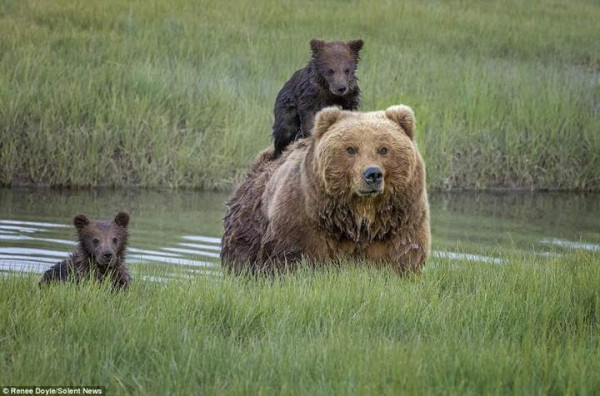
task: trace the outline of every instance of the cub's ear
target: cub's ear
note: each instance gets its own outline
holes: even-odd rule
[[[81,230],[90,223],[89,219],[84,215],[82,214],[78,214],[80,215],[75,216],[73,220],[73,223],[77,230]]]
[[[364,44],[364,41],[361,39],[357,40],[354,40],[347,42],[348,45],[355,54],[358,55],[362,48]]]
[[[318,112],[315,117],[315,120],[313,136],[319,138],[324,135],[329,128],[338,121],[342,118],[342,110],[336,106],[327,107]]]
[[[116,224],[121,227],[126,228],[127,228],[129,222],[129,218],[130,219],[128,214],[124,212],[120,212],[115,216],[114,220],[115,224]]]
[[[310,41],[310,44],[311,50],[313,54],[317,54],[325,45],[325,41],[316,39],[314,39]]]
[[[385,114],[387,118],[396,123],[403,129],[408,136],[412,139],[414,138],[415,128],[415,118],[413,110],[409,107],[405,105],[398,105],[396,106],[392,106],[385,110]]]

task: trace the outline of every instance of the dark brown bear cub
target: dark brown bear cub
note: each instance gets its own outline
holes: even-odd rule
[[[74,219],[74,224],[78,234],[78,244],[76,250],[71,254],[70,258],[55,265],[45,272],[41,281],[40,285],[56,281],[72,281],[77,282],[90,276],[99,281],[109,276],[113,285],[118,288],[127,289],[131,279],[125,260],[128,235],[127,229],[129,221],[129,214],[120,211],[113,220],[101,221],[90,221],[84,214],[77,215]]]
[[[364,44],[362,40],[325,42],[320,40],[312,40],[310,44],[312,52],[312,56],[306,67],[295,72],[290,80],[286,82],[277,97],[274,108],[274,122],[272,130],[275,147],[274,158],[279,157],[285,148],[296,139],[309,136],[314,124],[314,117],[317,112],[325,107],[337,105],[345,110],[356,110],[359,106],[359,97],[360,93],[355,73],[358,65],[360,51]]]

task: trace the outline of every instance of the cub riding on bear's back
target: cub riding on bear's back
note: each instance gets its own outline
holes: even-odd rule
[[[325,42],[320,40],[312,40],[310,44],[312,52],[312,56],[306,67],[295,72],[289,81],[287,81],[277,96],[274,108],[274,122],[272,130],[275,150],[273,155],[276,159],[290,143],[300,138],[307,137],[312,129],[315,115],[318,111],[326,107],[336,105],[347,110],[358,110],[360,93],[357,83],[357,78],[355,74],[359,59],[359,53],[363,46],[363,40]]]
[[[234,271],[272,271],[284,268],[292,268],[302,258],[312,261],[334,260],[348,258],[364,259],[382,265],[390,265],[399,272],[419,272],[424,265],[430,249],[429,211],[425,183],[425,167],[414,140],[415,120],[411,108],[402,105],[390,107],[385,111],[365,113],[344,111],[337,108],[326,108],[317,114],[312,136],[292,145],[280,159],[272,160],[271,149],[261,153],[246,178],[238,188],[229,202],[225,218],[221,257],[223,266]]]

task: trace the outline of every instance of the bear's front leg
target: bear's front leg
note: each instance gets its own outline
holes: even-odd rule
[[[297,110],[295,106],[286,106],[282,105],[277,107],[276,106],[274,123],[272,129],[272,135],[274,139],[275,147],[274,158],[278,158],[281,154],[290,143],[294,141],[299,132],[300,124],[300,119]]]
[[[411,272],[416,274],[420,274],[425,264],[427,253],[425,249],[421,244],[413,243],[408,246],[406,251],[402,255],[398,257],[399,260],[397,261],[398,267],[394,269],[403,273],[407,272]]]
[[[330,260],[332,256],[324,235],[310,227],[303,224],[287,220],[286,222],[276,220],[269,228],[265,234],[261,243],[261,247],[258,260],[259,268],[290,269],[294,269],[301,260],[305,259],[312,262]]]
[[[129,287],[129,285],[131,281],[131,277],[129,273],[126,269],[120,268],[122,269],[117,270],[115,274],[114,275],[113,282],[113,286],[122,290],[127,291]]]
[[[408,240],[404,238],[397,237],[390,241],[386,242],[379,242],[372,245],[367,249],[364,259],[375,262],[385,266],[391,266],[397,272],[401,274],[409,272],[416,273],[420,273],[427,257],[428,247],[425,241],[413,240]]]
[[[314,123],[315,113],[311,111],[307,111],[307,112],[301,114],[300,118],[301,122],[300,133],[297,138],[304,138],[310,136],[312,130],[314,126]]]

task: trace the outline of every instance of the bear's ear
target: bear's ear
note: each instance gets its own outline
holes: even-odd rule
[[[119,212],[114,219],[115,224],[116,224],[121,227],[126,228],[127,228],[129,221],[129,216],[127,213],[123,212]]]
[[[362,48],[364,44],[364,41],[361,39],[357,40],[354,40],[347,42],[348,45],[354,53],[358,56],[358,55]]]
[[[78,214],[80,215],[75,216],[73,220],[73,223],[77,230],[81,230],[90,223],[89,219],[84,215],[82,214]]]
[[[396,123],[403,129],[408,136],[412,139],[414,138],[415,128],[415,118],[413,110],[409,107],[405,105],[398,105],[396,106],[392,106],[385,110],[385,114],[387,118]]]
[[[315,55],[325,46],[325,41],[316,39],[314,39],[310,41],[310,45],[312,53]]]
[[[317,138],[321,137],[334,123],[341,119],[342,115],[342,110],[336,106],[327,107],[318,112],[315,117],[315,120],[313,136]]]

